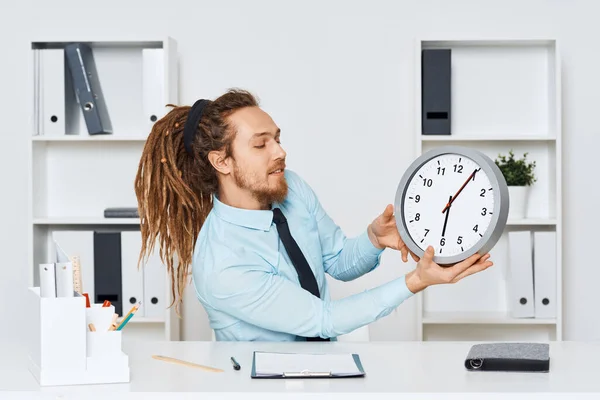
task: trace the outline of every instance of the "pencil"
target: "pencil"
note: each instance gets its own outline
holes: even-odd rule
[[[116,329],[118,331],[122,330],[122,329],[127,323],[134,315],[137,310],[138,310],[140,306],[139,303],[133,307],[127,315]]]
[[[158,355],[152,355],[152,358],[163,361],[167,362],[181,365],[193,368],[196,368],[211,372],[224,372],[224,370],[217,368],[202,365],[182,360],[166,356]]]
[[[130,315],[140,307],[141,303],[141,300],[140,302],[132,307],[129,312],[125,315],[123,319],[127,319]]]

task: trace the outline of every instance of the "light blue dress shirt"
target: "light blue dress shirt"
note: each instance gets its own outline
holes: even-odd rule
[[[212,209],[202,227],[195,246],[192,266],[194,284],[198,298],[206,310],[217,340],[240,341],[292,341],[312,337],[334,338],[354,330],[387,315],[413,294],[406,286],[405,277],[401,277],[374,288],[335,301],[331,301],[325,273],[338,280],[349,281],[368,273],[379,265],[382,251],[373,246],[366,231],[354,238],[347,238],[342,231],[325,212],[312,189],[295,172],[284,170],[288,186],[288,195],[282,203],[274,203],[272,207],[279,207],[287,218],[291,233],[301,249],[315,275],[320,291],[320,299],[301,287],[296,272],[279,237],[271,210],[249,210],[231,207],[221,202],[214,196]]]

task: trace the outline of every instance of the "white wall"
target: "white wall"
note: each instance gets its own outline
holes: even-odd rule
[[[401,174],[413,157],[413,38],[423,35],[442,37],[504,37],[545,36],[558,38],[562,44],[564,108],[564,302],[565,340],[600,339],[600,315],[597,311],[596,288],[600,274],[590,250],[597,246],[598,194],[593,167],[599,140],[596,100],[600,81],[597,51],[600,28],[596,20],[600,7],[598,1],[507,0],[500,2],[474,0],[368,1],[222,1],[158,0],[85,2],[70,0],[4,2],[0,9],[0,32],[4,36],[0,81],[0,140],[3,189],[0,199],[0,254],[4,255],[0,285],[0,317],[15,327],[26,285],[27,132],[22,130],[29,118],[30,96],[22,91],[27,83],[28,41],[46,35],[72,37],[79,35],[170,35],[178,41],[180,56],[180,103],[190,104],[200,96],[213,98],[229,87],[238,86],[253,90],[283,130],[282,140],[289,154],[288,164],[312,184],[325,207],[350,236],[359,233],[393,198]],[[415,335],[414,304],[411,300],[372,329],[374,339],[412,339]],[[387,252],[381,270],[359,282],[334,286],[335,298],[405,273],[408,267],[400,263],[398,254]],[[207,337],[205,314],[196,304],[190,304],[186,310],[184,332],[186,338]],[[0,340],[19,340],[19,329],[0,329]]]

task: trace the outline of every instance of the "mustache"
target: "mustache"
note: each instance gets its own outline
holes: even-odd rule
[[[273,166],[273,167],[269,169],[269,173],[273,172],[277,170],[282,169],[282,170],[286,168],[286,164],[285,161],[281,161]]]

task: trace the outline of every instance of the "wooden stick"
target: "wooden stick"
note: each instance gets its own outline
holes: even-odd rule
[[[189,367],[201,369],[210,372],[225,372],[221,369],[215,368],[202,365],[169,357],[160,355],[152,355],[152,358],[163,361],[181,365]]]
[[[117,324],[118,314],[116,313],[114,313],[113,316],[111,323],[111,324],[109,327],[108,331],[114,331],[117,327],[118,326]]]
[[[95,327],[93,323],[89,323],[91,324],[88,324],[88,326],[91,332],[95,332],[96,331]]]

